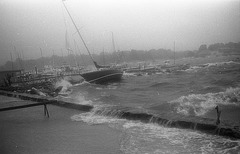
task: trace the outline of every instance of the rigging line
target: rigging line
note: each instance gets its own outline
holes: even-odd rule
[[[62,5],[61,4],[62,13],[65,27],[67,30],[67,21],[64,13],[64,9]]]

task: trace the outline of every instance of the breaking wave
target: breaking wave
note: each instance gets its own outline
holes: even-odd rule
[[[104,104],[97,105],[95,104],[93,109],[89,112],[84,113],[77,115],[72,116],[71,119],[75,121],[82,121],[92,125],[94,124],[115,123],[119,123],[121,121],[126,121],[123,119],[119,119],[119,114],[118,110],[111,110],[112,106],[108,105],[102,105]],[[109,115],[111,116],[106,116]]]
[[[214,67],[217,67],[225,65],[227,66],[232,65],[240,65],[240,63],[232,61],[228,61],[230,62],[223,62],[209,63],[203,64],[196,66],[192,66],[188,69],[184,70],[187,72],[196,72],[202,69],[206,69]]]
[[[230,62],[220,62],[214,63],[210,63],[204,64],[209,67],[214,66],[219,66],[224,65],[235,64],[239,65],[240,63],[232,61],[228,61]]]
[[[62,80],[56,82],[55,84],[55,88],[57,88],[61,86],[63,87],[61,91],[64,92],[62,91],[67,91],[68,88],[72,86],[72,84],[66,80],[62,79]]]
[[[169,102],[172,103],[177,104],[175,108],[178,114],[179,113],[186,115],[192,115],[201,116],[205,114],[210,110],[214,109],[217,105],[224,105],[239,106],[240,104],[240,88],[229,88],[224,92],[215,93],[199,94],[191,94],[187,96],[182,96],[179,98]]]
[[[159,125],[156,123],[146,123],[139,121],[122,119],[118,117],[122,114],[116,110],[109,110],[112,106],[103,106],[99,105],[94,108],[91,112],[84,113],[77,115],[72,116],[71,119],[74,121],[82,121],[88,124],[93,125],[106,124],[110,127],[118,130],[122,132],[122,134],[120,137],[120,150],[124,153],[128,154],[137,153],[192,153],[192,151],[199,153],[209,153],[213,152],[220,153],[235,152],[240,150],[240,145],[239,141],[233,141],[229,139],[224,138],[207,134],[192,130],[181,129],[175,128],[171,128]],[[109,114],[112,116],[107,116]]]
[[[230,152],[234,153],[240,150],[240,145],[239,141],[234,141],[206,134],[203,134],[199,132],[181,129],[173,128],[169,128],[150,123],[148,124],[138,122],[129,121],[123,124],[123,129],[126,133],[121,141],[121,150],[125,153],[129,154],[136,153],[153,153],[159,154],[164,153],[162,154],[183,153],[199,153],[226,153]]]

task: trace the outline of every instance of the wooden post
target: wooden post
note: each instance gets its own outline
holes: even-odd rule
[[[27,108],[37,106],[44,105],[44,115],[48,117],[49,119],[49,113],[47,107],[47,103],[35,103],[33,104],[28,104],[17,106],[8,107],[4,108],[0,108],[0,112],[5,111],[13,110],[18,109]]]
[[[216,125],[219,125],[220,123],[220,119],[221,111],[217,105],[215,108],[217,112],[217,114]]]
[[[47,107],[46,103],[45,105],[44,103],[44,115],[48,117],[49,119],[49,113]]]

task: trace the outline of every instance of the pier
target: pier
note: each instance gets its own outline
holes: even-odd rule
[[[232,138],[233,139],[240,139],[240,131],[234,127],[232,127],[217,125],[214,123],[205,123],[189,121],[179,120],[171,120],[159,117],[159,116],[146,113],[137,112],[130,109],[124,109],[121,108],[117,109],[113,110],[115,111],[109,110],[109,112],[104,112],[107,116],[111,116],[129,120],[135,120],[140,121],[144,123],[154,123],[168,127],[184,129],[190,129],[200,131],[205,133],[218,135]],[[36,102],[37,103],[33,104],[4,108],[0,109],[0,111],[4,111],[31,107],[43,105],[44,107],[44,112],[45,116],[49,116],[47,112],[46,104],[50,104],[62,107],[69,108],[82,111],[87,112],[91,111],[94,107],[89,105],[75,104],[70,102],[58,100],[57,98],[27,94],[22,93],[8,92],[0,90],[0,95],[2,95],[10,97],[15,97],[24,100],[28,100]],[[100,110],[97,114],[102,114]]]
[[[47,108],[47,105],[50,104],[59,106],[67,108],[75,109],[83,111],[90,111],[93,107],[88,105],[74,104],[69,102],[63,101],[53,98],[45,96],[41,96],[28,94],[11,92],[4,91],[0,90],[0,95],[4,95],[5,96],[18,98],[24,100],[28,101],[26,100],[32,101],[37,103],[33,103],[29,104],[25,103],[24,104],[11,106],[0,108],[0,112],[5,111],[19,109],[32,107],[39,106],[43,105],[44,107],[44,113],[49,116]]]

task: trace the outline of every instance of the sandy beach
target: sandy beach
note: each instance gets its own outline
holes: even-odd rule
[[[4,154],[25,153],[69,153],[86,154],[84,153],[92,154],[96,153],[100,154],[121,153],[119,144],[121,133],[108,127],[105,125],[88,125],[85,123],[77,121],[72,121],[71,116],[82,113],[81,111],[59,107],[51,105],[47,105],[50,116],[50,118],[44,117],[44,111],[43,106],[39,106],[28,108],[9,111],[0,112],[0,153]],[[6,107],[7,104],[19,103],[20,104],[24,102],[16,98],[13,98],[0,95],[0,107]]]

